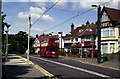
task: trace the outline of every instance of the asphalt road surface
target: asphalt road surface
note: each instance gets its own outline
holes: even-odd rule
[[[54,75],[63,75],[66,79],[66,77],[73,78],[71,77],[82,78],[110,78],[108,77],[112,78],[116,78],[114,79],[118,78],[116,79],[120,78],[120,71],[118,70],[116,70],[105,68],[100,67],[86,64],[76,61],[72,60],[68,60],[61,57],[57,58],[45,58],[38,56],[30,56],[30,61],[31,61],[36,64],[40,66],[49,72]]]

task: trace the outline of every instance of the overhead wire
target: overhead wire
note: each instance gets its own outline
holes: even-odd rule
[[[43,17],[45,13],[46,13],[51,9],[58,3],[59,3],[60,0],[58,0],[58,1],[45,11],[35,22],[34,21],[32,25],[31,23],[31,27],[39,20]]]
[[[54,26],[42,32],[42,33],[46,32],[50,30],[63,24],[77,17],[90,11],[94,9],[95,9],[97,8],[93,8],[91,9],[90,9],[81,13],[74,16],[62,22],[61,23]],[[111,0],[102,4],[100,5],[104,5],[114,0]]]
[[[78,14],[64,21],[59,24],[55,25],[55,26],[48,29],[42,32],[43,33],[50,30],[63,24],[77,17],[90,11],[96,8],[93,8],[88,10],[84,12],[83,12],[80,14]]]

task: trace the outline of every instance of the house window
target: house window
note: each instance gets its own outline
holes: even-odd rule
[[[44,51],[44,48],[39,49],[42,51]]]
[[[88,37],[90,36],[86,37],[86,41],[90,41],[90,37]]]
[[[102,44],[101,48],[102,46],[102,53],[107,53],[108,51],[108,45],[106,44]]]
[[[101,31],[101,37],[108,37],[109,35],[109,28],[102,28]]]
[[[108,36],[115,36],[115,28],[109,28],[110,35]]]
[[[110,43],[110,53],[113,53],[115,48],[114,47],[114,43]]]
[[[85,41],[84,37],[83,37],[80,39]]]
[[[75,38],[75,41],[78,41],[78,38]]]
[[[83,30],[84,29],[80,29],[79,32],[82,32]]]
[[[66,41],[69,41],[71,39],[69,38],[65,38]]]
[[[89,29],[86,29],[86,31],[89,31]]]
[[[105,21],[109,20],[108,19],[108,17],[106,13],[103,13],[102,18],[102,22]]]
[[[107,28],[102,28],[101,31],[101,37],[106,37],[115,36],[115,27],[109,27]]]
[[[71,41],[73,41],[73,38],[71,38]]]

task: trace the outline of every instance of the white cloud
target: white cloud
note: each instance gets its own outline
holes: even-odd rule
[[[67,0],[60,0],[60,1],[59,0],[52,0],[53,1],[53,3],[56,3],[57,1],[58,3],[56,5],[57,8],[63,9],[67,7],[67,2],[69,2]],[[59,2],[58,1],[59,1]]]
[[[35,4],[36,6],[45,7],[47,5],[43,2],[36,2]]]
[[[32,19],[32,21],[34,21],[38,19],[40,17],[41,17],[41,16],[46,10],[46,8],[44,7],[40,8],[36,7],[30,7],[29,12],[22,12],[18,13],[17,17],[18,15],[18,18],[26,20],[24,19],[28,19],[28,15],[30,14]],[[40,20],[40,21],[51,22],[55,21],[54,18],[53,18],[49,15],[46,15],[42,16],[42,17]]]
[[[75,10],[79,8],[89,9],[93,7],[90,6],[95,4],[96,5],[103,5],[101,4],[105,3],[107,4],[104,4],[105,6],[113,8],[118,8],[118,4],[119,0],[111,0],[113,1],[107,0],[98,0],[100,1],[96,0],[75,0],[78,1],[77,3],[75,2],[72,3],[72,10]],[[109,2],[107,3],[105,2]]]
[[[29,9],[31,13],[43,14],[46,10],[46,8],[44,7],[40,8],[36,7],[30,7],[30,9]]]
[[[43,30],[37,27],[35,27],[30,29],[32,30],[30,31],[34,32],[38,32],[39,30],[39,32]]]

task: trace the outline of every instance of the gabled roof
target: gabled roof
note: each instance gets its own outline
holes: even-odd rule
[[[103,11],[107,11],[106,12],[111,19],[112,21],[116,21],[120,20],[120,10],[116,9],[110,8],[104,6],[103,9],[102,13]]]
[[[73,32],[72,35],[73,37],[80,36],[93,35],[93,34],[96,35],[97,33],[97,25],[92,23],[89,25],[89,26],[88,28],[86,24],[86,26],[84,25],[81,26],[76,28]],[[89,28],[90,29],[92,29],[92,31],[87,31],[85,30]],[[79,32],[79,30],[81,30],[82,28],[82,32]]]
[[[93,35],[97,35],[97,26],[98,28],[97,24],[91,23],[90,25],[89,22],[87,20],[86,25],[82,25],[73,30],[74,31],[70,34],[66,34],[65,38],[68,37],[75,37],[84,36]],[[85,29],[91,29],[93,31],[88,31]],[[81,31],[80,32],[80,30],[81,30]]]
[[[65,34],[67,35],[63,37],[65,38],[68,37],[72,37],[71,34]]]

